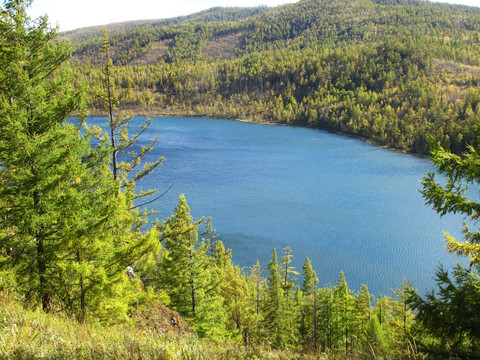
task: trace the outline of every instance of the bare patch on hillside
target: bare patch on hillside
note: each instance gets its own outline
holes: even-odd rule
[[[171,47],[174,40],[168,39],[160,41],[156,41],[149,44],[149,49],[130,62],[129,65],[145,66],[146,65],[153,65],[163,60],[165,60]]]
[[[455,102],[456,100],[464,98],[472,87],[478,87],[480,84],[480,67],[476,66],[468,65],[452,61],[437,59],[432,59],[432,65],[435,75],[444,86],[444,91],[443,95],[447,101]]]
[[[236,51],[240,48],[241,44],[247,36],[247,32],[245,31],[234,33],[230,33],[225,35],[217,36],[212,37],[209,41],[204,51],[205,57],[211,59],[216,60],[231,59],[236,55]]]

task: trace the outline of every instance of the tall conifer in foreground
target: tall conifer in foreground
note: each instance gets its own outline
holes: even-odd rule
[[[36,24],[25,15],[28,2],[6,1],[1,11],[0,38],[0,60],[3,65],[0,71],[0,161],[1,167],[0,196],[5,203],[1,210],[2,226],[0,238],[3,250],[7,250],[9,254],[2,258],[2,265],[15,268],[25,292],[31,296],[37,293],[46,312],[50,309],[55,286],[52,282],[52,268],[56,260],[55,251],[63,246],[65,216],[72,212],[65,212],[66,207],[72,206],[71,198],[66,199],[61,192],[76,186],[78,175],[72,171],[80,158],[77,151],[81,141],[72,138],[75,134],[71,127],[61,127],[67,115],[78,106],[82,98],[68,84],[66,73],[60,71],[61,64],[70,57],[70,48],[66,43],[52,42],[56,32],[48,28],[46,18],[41,18]],[[54,82],[50,76],[55,70],[59,73]]]
[[[79,108],[82,100],[81,94],[73,90],[65,63],[70,57],[70,44],[55,40],[56,31],[48,29],[46,17],[32,22],[26,15],[27,1],[6,1],[1,9],[0,38],[0,60],[5,66],[0,69],[0,193],[1,202],[0,215],[2,219],[0,227],[0,269],[10,271],[17,281],[17,290],[28,298],[40,302],[45,311],[62,310],[83,320],[90,313],[101,319],[115,320],[120,315],[125,315],[128,308],[128,289],[136,284],[127,282],[125,273],[126,265],[157,246],[156,234],[138,239],[132,231],[132,219],[128,199],[118,195],[118,185],[112,179],[109,163],[110,150],[101,144],[92,148],[88,140],[89,132],[82,136],[79,130],[65,121],[68,115]]]

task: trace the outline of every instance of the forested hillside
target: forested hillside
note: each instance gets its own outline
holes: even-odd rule
[[[478,114],[478,85],[480,70],[479,43],[480,9],[419,1],[382,1],[360,0],[351,1],[303,0],[297,3],[276,8],[242,9],[217,8],[188,17],[140,24],[107,27],[117,86],[128,89],[127,107],[138,113],[199,115],[246,119],[323,128],[363,137],[382,145],[418,153],[428,153],[427,135],[431,134],[441,140],[442,145],[458,154],[465,151],[467,143],[476,144],[477,138],[473,131]],[[74,42],[75,78],[93,87],[99,84],[103,35],[101,29],[86,29],[63,35]],[[100,111],[100,106],[92,96],[91,107]]]

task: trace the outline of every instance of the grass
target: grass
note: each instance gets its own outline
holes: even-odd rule
[[[201,339],[190,333],[177,334],[173,333],[161,333],[153,328],[138,327],[133,324],[129,325],[114,325],[109,327],[96,323],[80,323],[73,319],[57,314],[45,314],[40,307],[25,307],[21,300],[4,292],[0,292],[0,359],[100,359],[123,359],[162,360],[185,359],[191,360],[206,359],[308,359],[308,356],[288,351],[279,351],[267,349],[263,347],[245,349],[243,346],[233,343],[220,344]]]

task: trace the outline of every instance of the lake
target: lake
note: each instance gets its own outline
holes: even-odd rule
[[[449,215],[442,218],[426,205],[419,191],[421,187],[419,182],[427,170],[433,170],[431,162],[427,159],[384,149],[351,137],[305,128],[245,123],[237,121],[202,118],[168,117],[155,117],[151,126],[138,144],[144,145],[155,136],[159,137],[151,157],[166,156],[163,165],[139,184],[143,188],[155,188],[162,192],[172,185],[164,197],[149,206],[159,212],[156,216],[162,220],[171,215],[180,195],[185,194],[194,219],[211,216],[213,225],[224,242],[233,252],[233,262],[243,267],[253,266],[259,258],[262,265],[266,266],[275,247],[280,260],[286,245],[293,249],[295,269],[300,273],[306,256],[310,258],[322,286],[336,283],[342,270],[351,289],[359,290],[361,284],[367,284],[372,293],[390,295],[390,290],[400,287],[403,279],[407,279],[422,292],[433,287],[435,270],[441,263],[448,269],[459,259],[446,253],[442,230],[461,238],[462,217]],[[131,133],[145,119],[137,116],[132,122]],[[106,123],[106,118],[90,118],[89,122]]]

